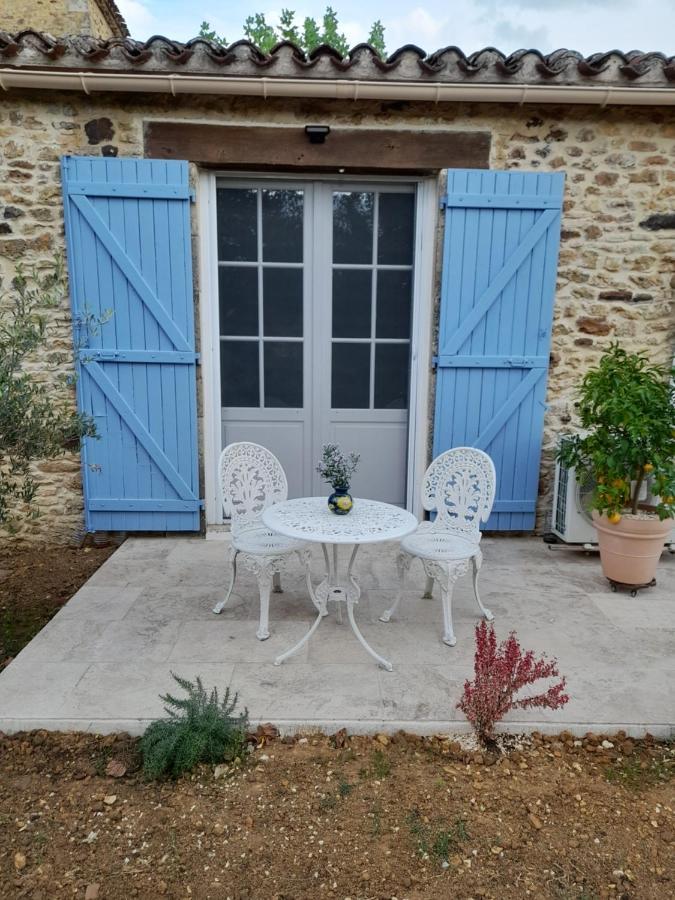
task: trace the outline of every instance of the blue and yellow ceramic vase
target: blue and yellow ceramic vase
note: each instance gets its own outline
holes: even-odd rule
[[[340,487],[333,485],[333,492],[328,499],[328,506],[331,511],[337,515],[345,515],[349,513],[353,506],[353,500],[351,496],[348,492],[348,487]]]

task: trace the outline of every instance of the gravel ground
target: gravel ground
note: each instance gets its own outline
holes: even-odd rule
[[[595,900],[630,898],[661,900],[675,896],[674,747],[648,740],[637,742],[620,735],[588,735],[582,742],[565,733],[553,738],[534,735],[505,753],[473,751],[448,738],[324,736],[275,739],[273,728],[262,728],[244,766],[206,767],[173,783],[149,783],[140,775],[137,742],[126,735],[101,736],[39,732],[0,737],[0,896],[40,898],[187,898],[294,900],[328,898],[421,900],[541,898]]]

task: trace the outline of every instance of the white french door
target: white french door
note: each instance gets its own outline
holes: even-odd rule
[[[353,493],[405,506],[415,231],[415,186],[408,184],[217,179],[216,188],[221,444],[250,439],[275,452],[287,473],[290,497],[326,492],[314,469],[323,444],[330,441],[361,454],[360,468],[352,484]]]

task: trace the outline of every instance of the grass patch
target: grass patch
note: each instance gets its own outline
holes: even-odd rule
[[[458,850],[461,844],[467,841],[469,837],[465,821],[459,816],[452,825],[442,822],[428,822],[424,820],[419,811],[415,809],[407,816],[407,823],[422,855],[431,857],[441,863],[448,861],[451,852]]]
[[[377,749],[372,753],[369,766],[363,768],[358,772],[362,780],[372,779],[383,780],[391,773],[391,763],[389,759],[382,750]]]
[[[665,755],[649,759],[641,759],[636,756],[626,757],[605,769],[605,779],[611,783],[621,784],[633,790],[638,790],[656,784],[666,783],[672,778],[675,771],[675,757]]]
[[[338,783],[338,793],[341,798],[347,797],[353,790],[353,786],[342,777],[340,777]]]
[[[8,661],[16,656],[50,620],[58,608],[54,608],[53,612],[40,612],[33,610],[12,610],[8,609],[0,611],[0,668],[4,659]]]
[[[337,794],[329,793],[319,799],[319,806],[322,811],[328,811],[336,808],[338,804],[338,798],[343,800],[352,793],[354,786],[345,779],[343,775],[338,774],[337,779]]]

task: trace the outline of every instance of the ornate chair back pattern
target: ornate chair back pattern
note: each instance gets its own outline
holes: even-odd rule
[[[490,457],[482,451],[474,448],[461,447],[451,449],[438,456],[431,464],[425,473],[422,489],[422,501],[425,509],[437,513],[431,529],[452,532],[474,541],[480,541],[480,522],[488,519],[494,502],[496,481],[495,467]]]
[[[237,442],[229,445],[222,451],[219,462],[219,479],[224,515],[231,520],[232,531],[235,535],[260,522],[262,512],[269,506],[286,499],[288,491],[286,476],[277,458],[267,449],[257,444],[249,442]]]

